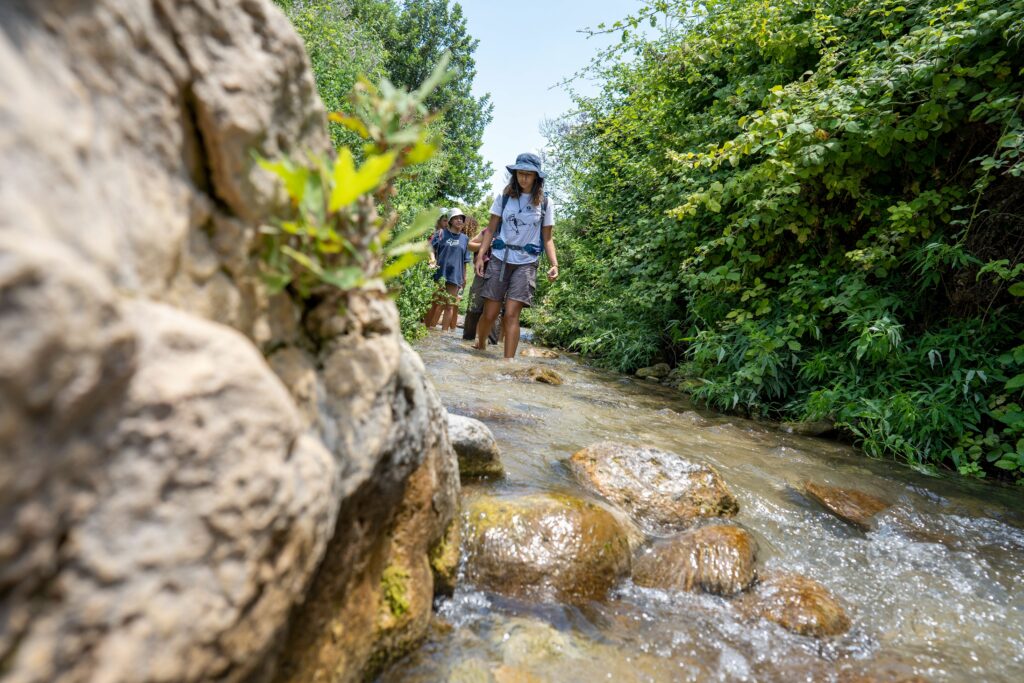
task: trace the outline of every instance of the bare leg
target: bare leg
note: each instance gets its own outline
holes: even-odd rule
[[[485,350],[487,346],[487,338],[489,332],[501,310],[501,302],[484,298],[484,306],[477,327],[477,340],[476,349]]]
[[[432,305],[428,313],[425,324],[428,329],[434,329],[438,323],[446,307],[446,291],[447,285],[439,283],[439,287],[435,293]]]
[[[450,304],[447,308],[446,314],[448,318],[449,323],[445,329],[451,331],[456,329],[458,316],[458,304]]]
[[[504,335],[504,354],[506,361],[515,357],[520,336],[520,315],[521,311],[524,306],[523,302],[509,299],[506,303],[503,319]]]
[[[458,289],[458,285],[451,283],[446,283],[445,288],[446,297],[444,301],[440,306],[443,311],[442,332],[454,327],[452,319],[452,314],[456,307],[447,302],[457,296]]]

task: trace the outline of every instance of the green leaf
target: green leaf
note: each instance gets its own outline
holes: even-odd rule
[[[1024,282],[1017,282],[1010,286],[1008,290],[1011,295],[1018,297],[1024,297]]]
[[[295,205],[300,204],[303,199],[311,173],[309,169],[302,166],[297,166],[288,160],[271,161],[257,156],[257,164],[262,168],[278,177],[282,182],[287,193]]]
[[[396,156],[394,152],[370,156],[357,171],[355,167],[352,152],[347,148],[341,148],[335,163],[333,173],[333,185],[328,210],[334,212],[345,206],[349,205],[364,194],[378,187],[392,167]]]
[[[1005,383],[1005,389],[1008,391],[1014,391],[1024,387],[1024,373],[1015,376]]]
[[[405,271],[415,265],[422,260],[422,255],[411,253],[405,253],[400,256],[383,270],[381,276],[386,282],[394,279],[398,277]]]
[[[994,463],[995,466],[1005,470],[1015,470],[1018,468],[1018,464],[1016,461],[1004,458],[999,460]]]

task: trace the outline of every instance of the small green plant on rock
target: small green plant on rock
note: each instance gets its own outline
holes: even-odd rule
[[[431,227],[437,210],[425,208],[404,229],[398,230],[400,218],[392,203],[397,178],[429,160],[438,149],[427,127],[434,117],[423,104],[428,95],[446,79],[447,60],[443,60],[418,90],[408,93],[383,80],[378,88],[361,79],[351,93],[354,115],[331,114],[330,119],[348,129],[367,142],[359,150],[341,146],[334,158],[310,153],[304,158],[258,159],[259,165],[279,178],[290,201],[279,222],[265,228],[261,256],[263,276],[273,294],[288,289],[303,300],[326,288],[345,291],[386,286],[425,258],[429,246],[422,238]]]

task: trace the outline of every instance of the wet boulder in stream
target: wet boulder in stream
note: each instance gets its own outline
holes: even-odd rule
[[[458,457],[460,475],[464,477],[486,477],[501,476],[503,472],[499,451],[494,435],[488,427],[478,420],[458,415],[448,414],[448,429],[449,439]]]
[[[557,386],[562,385],[564,381],[560,374],[553,370],[539,365],[535,365],[513,371],[510,375],[517,379],[529,381],[533,381]]]
[[[550,349],[539,347],[527,347],[520,351],[519,355],[523,357],[527,357],[549,359],[557,359],[560,355],[559,353]]]
[[[842,634],[850,628],[850,620],[842,606],[823,585],[807,577],[791,573],[772,573],[756,585],[755,589],[741,598],[740,607],[749,615],[763,618],[776,623],[788,630],[804,636],[825,637]]]
[[[637,585],[684,591],[700,590],[725,596],[734,595],[747,589],[754,582],[757,545],[751,533],[735,525],[712,525],[685,532],[673,538],[658,542],[636,556],[633,565],[633,580]]]
[[[701,518],[730,517],[738,513],[738,504],[717,471],[709,465],[692,461],[674,453],[647,447],[637,447],[611,442],[600,442],[580,450],[570,458],[568,465],[582,485],[627,511],[641,522],[671,529],[685,529]]]
[[[807,496],[819,503],[828,511],[837,517],[866,531],[871,528],[875,516],[889,507],[887,503],[865,492],[853,489],[846,489],[807,481],[803,484],[803,489]]]
[[[524,599],[555,599],[568,602],[603,598],[612,585],[629,572],[631,557],[627,531],[611,512],[594,503],[567,495],[548,493],[540,493],[522,496],[471,496],[464,503],[464,551],[467,580],[482,588]]]

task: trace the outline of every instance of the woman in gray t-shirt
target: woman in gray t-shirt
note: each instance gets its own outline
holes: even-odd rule
[[[506,167],[512,175],[508,185],[492,204],[490,221],[476,258],[475,271],[477,276],[486,279],[482,292],[484,308],[479,321],[476,349],[485,350],[487,345],[487,333],[504,304],[504,358],[515,358],[520,334],[519,320],[522,308],[532,306],[536,283],[536,277],[540,253],[546,253],[550,264],[547,274],[549,281],[554,281],[559,275],[557,255],[553,239],[554,213],[553,203],[544,193],[544,174],[539,156],[527,153],[518,155],[515,164]],[[491,258],[485,262],[483,256],[491,248]]]

